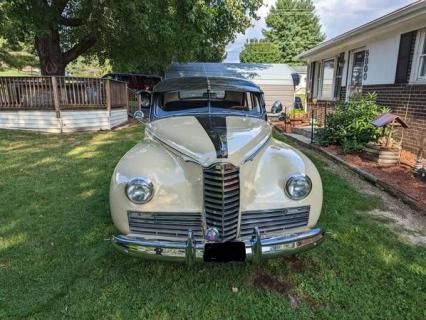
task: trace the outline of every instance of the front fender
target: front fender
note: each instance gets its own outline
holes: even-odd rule
[[[134,147],[120,160],[115,169],[111,180],[110,191],[110,205],[112,217],[114,223],[121,233],[126,234],[130,233],[127,215],[127,211],[131,210],[149,212],[193,212],[202,213],[203,203],[202,167],[192,162],[186,162],[170,152],[162,146],[151,140],[146,140],[139,143]],[[136,177],[143,177],[148,179],[153,183],[154,189],[154,195],[151,201],[145,204],[139,205],[135,204],[128,200],[125,194],[125,187],[128,181]]]
[[[248,211],[265,210],[307,206],[311,207],[308,225],[311,228],[315,226],[319,218],[321,212],[323,197],[323,192],[321,179],[318,171],[312,161],[299,151],[286,144],[271,138],[271,142],[263,148],[262,152],[257,155],[252,161],[243,165],[240,169],[241,192],[240,211]],[[287,178],[291,175],[297,173],[306,174],[312,179],[312,191],[305,199],[296,201],[289,199],[285,193],[284,188]]]

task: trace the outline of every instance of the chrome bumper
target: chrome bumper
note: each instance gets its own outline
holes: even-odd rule
[[[203,260],[204,248],[205,242],[195,242],[191,231],[188,231],[188,240],[179,242],[165,241],[147,240],[123,235],[113,236],[112,241],[115,246],[121,251],[127,254],[140,256],[149,259],[155,259],[173,261],[185,261],[189,264],[193,264],[194,262]],[[264,259],[280,256],[291,255],[314,247],[320,244],[324,239],[324,232],[318,228],[303,232],[285,236],[266,238],[261,238],[259,229],[254,227],[252,239],[243,241],[246,249],[246,260],[250,260],[256,263],[260,263]]]

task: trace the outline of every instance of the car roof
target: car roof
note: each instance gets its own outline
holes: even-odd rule
[[[167,79],[160,82],[154,87],[153,92],[166,92],[186,90],[200,90],[205,89],[229,91],[248,92],[262,92],[259,86],[252,82],[251,81],[239,78],[223,77],[184,77]]]

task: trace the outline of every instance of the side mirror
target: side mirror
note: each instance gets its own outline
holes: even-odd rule
[[[143,91],[140,94],[140,98],[141,108],[148,108],[150,107],[151,99],[151,94],[149,92]]]
[[[142,111],[138,111],[140,110],[136,111],[133,115],[133,118],[139,122],[143,122],[144,118],[144,112]]]
[[[278,113],[282,112],[283,108],[282,103],[278,100],[276,100],[272,105],[271,109],[271,113],[275,114]]]

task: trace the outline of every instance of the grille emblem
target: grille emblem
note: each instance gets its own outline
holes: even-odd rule
[[[205,237],[207,241],[212,241],[216,242],[219,241],[220,237],[220,236],[219,232],[217,228],[208,228]]]

